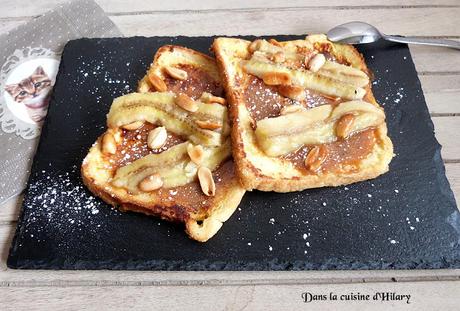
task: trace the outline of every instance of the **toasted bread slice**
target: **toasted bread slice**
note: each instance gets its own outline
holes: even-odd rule
[[[193,239],[204,242],[213,236],[236,209],[245,191],[237,180],[231,155],[230,132],[225,101],[215,61],[204,54],[178,46],[164,46],[158,50],[147,74],[139,83],[139,93],[133,93],[115,99],[107,117],[108,129],[91,148],[81,167],[83,181],[94,194],[124,211],[132,211],[158,216],[169,221],[184,223],[187,234]]]
[[[318,187],[343,185],[374,178],[386,172],[393,155],[393,146],[388,136],[383,109],[379,107],[372,93],[369,72],[361,55],[352,46],[332,43],[323,35],[312,35],[303,40],[280,42],[273,40],[256,40],[252,42],[236,38],[216,38],[212,47],[217,59],[230,107],[233,153],[240,181],[247,190],[256,189],[266,191],[288,192]]]

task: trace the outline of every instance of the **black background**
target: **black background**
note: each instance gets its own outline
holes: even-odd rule
[[[116,39],[83,39],[69,42],[65,48],[49,111],[33,166],[18,227],[8,259],[8,266],[13,268],[78,269],[254,270],[343,269],[436,268],[460,267],[460,219],[440,155],[440,146],[433,135],[433,126],[407,45],[381,43],[359,47],[376,78],[373,88],[376,99],[385,108],[390,136],[395,146],[395,157],[390,166],[390,172],[376,179],[342,187],[315,189],[286,194],[255,192],[245,194],[239,208],[212,240],[204,244],[188,239],[182,227],[139,214],[119,212],[92,195],[82,184],[79,169],[89,147],[105,129],[106,116],[113,98],[134,91],[138,81],[145,73],[157,49],[164,44],[182,45],[207,53],[212,41],[210,37],[137,37]],[[298,38],[294,36],[277,36],[280,40]]]

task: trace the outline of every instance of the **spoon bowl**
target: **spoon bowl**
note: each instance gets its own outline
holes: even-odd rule
[[[383,34],[374,26],[364,22],[355,21],[336,26],[327,32],[327,36],[331,41],[336,42],[350,44],[362,44],[371,43],[382,39],[394,42],[412,44],[417,44],[448,47],[456,49],[460,49],[460,42],[444,39],[437,39],[413,37],[393,36]]]
[[[356,44],[371,43],[376,41],[382,38],[382,34],[378,30],[378,29],[371,25],[363,22],[359,22],[355,21],[340,25],[331,29],[327,33],[328,38],[332,41],[345,43],[352,44]]]

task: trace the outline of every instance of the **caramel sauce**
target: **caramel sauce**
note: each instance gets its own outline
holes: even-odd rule
[[[346,139],[341,139],[334,142],[322,145],[326,148],[327,157],[321,166],[319,170],[332,172],[353,171],[354,167],[357,170],[357,166],[361,160],[365,158],[371,153],[377,138],[376,129],[369,129],[353,134]],[[315,145],[306,145],[295,151],[282,156],[281,158],[289,161],[293,163],[297,169],[301,170],[308,174],[314,174],[315,172],[308,171],[305,165],[305,158],[308,153]]]
[[[124,204],[123,209],[156,215],[161,214],[162,218],[168,219],[174,221],[183,221],[189,218],[191,214],[198,214],[204,217],[208,209],[213,205],[213,201],[234,184],[235,174],[233,160],[230,158],[220,164],[218,168],[212,172],[214,181],[216,185],[216,195],[213,197],[206,196],[202,191],[199,183],[195,181],[182,186],[170,188],[161,188],[155,192],[161,205],[145,207],[132,204]],[[138,129],[133,131],[123,130],[122,135],[122,142],[118,145],[116,154],[112,155],[109,162],[112,163],[113,173],[118,168],[129,164],[136,160],[151,154],[156,154],[167,150],[173,146],[186,141],[179,136],[168,131],[168,137],[164,146],[160,148],[152,150],[147,145],[147,141],[148,133],[157,126],[147,123]],[[196,99],[200,97],[203,92],[207,92],[217,96],[223,96],[223,90],[220,84],[215,82],[209,74],[202,70],[189,65],[181,65],[177,67],[188,72],[188,79],[181,81],[166,76],[165,80],[168,90],[177,93],[184,93],[191,97]]]
[[[168,137],[163,147],[156,149],[150,149],[147,145],[147,138],[150,131],[157,127],[151,123],[147,123],[135,131],[122,130],[122,141],[117,147],[117,153],[112,158],[114,169],[125,166],[137,160],[150,154],[158,154],[176,145],[185,141],[173,133],[168,132]]]
[[[277,90],[277,86],[268,86],[260,79],[252,75],[248,75],[246,81],[240,81],[238,82],[246,86],[243,96],[247,108],[253,121],[258,121],[265,118],[280,116],[280,111],[284,106],[295,104],[301,105],[308,109],[323,105],[329,104],[335,106],[344,101],[343,99],[331,97],[308,89],[306,89],[306,98],[301,101],[294,100],[281,96]],[[341,139],[332,143],[326,144],[328,156],[320,169],[322,171],[334,171],[353,170],[353,166],[357,166],[359,162],[370,154],[376,142],[377,135],[375,129],[368,129],[352,135],[345,139]],[[304,146],[295,151],[282,156],[280,158],[290,161],[299,169],[303,171],[307,174],[314,174],[306,169],[304,162],[306,155],[315,146]],[[320,47],[320,51],[324,54],[327,60],[349,65],[345,60],[337,59],[326,47]],[[362,100],[372,102],[372,93],[368,91]]]
[[[189,96],[194,99],[200,98],[203,92],[207,92],[212,94],[216,96],[223,96],[223,90],[222,86],[211,77],[208,73],[201,69],[187,64],[182,64],[176,67],[187,72],[188,76],[186,80],[179,80],[169,77],[166,73],[164,81],[167,86],[169,91],[176,93],[183,93]]]
[[[248,79],[247,87],[244,93],[244,98],[246,106],[253,120],[256,121],[269,117],[276,117],[280,115],[280,110],[285,106],[296,104],[302,105],[307,108],[311,108],[327,104],[336,105],[344,101],[343,100],[325,96],[312,90],[306,90],[306,98],[300,102],[280,95],[276,86],[268,86],[260,79],[251,75]]]

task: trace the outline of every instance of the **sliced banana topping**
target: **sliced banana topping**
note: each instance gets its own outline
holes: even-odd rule
[[[227,111],[227,107],[219,104],[207,104],[196,100],[197,109],[194,113],[183,109],[175,104],[175,94],[168,92],[156,92],[154,93],[133,93],[115,99],[109,112],[107,120],[109,128],[115,128],[141,120],[154,124],[159,124],[163,126],[168,130],[180,136],[188,138],[192,143],[208,146],[217,146],[221,144],[229,134],[230,130],[228,122]],[[196,122],[198,120],[207,120],[219,123],[222,130],[216,131],[201,128]]]
[[[308,41],[304,41],[299,41],[298,45],[286,43],[283,44],[272,40],[256,40],[250,44],[248,49],[252,54],[251,60],[243,62],[243,67],[247,73],[252,74],[264,80],[265,84],[270,85],[294,85],[313,90],[328,95],[345,98],[350,100],[363,98],[366,92],[363,88],[369,84],[369,78],[366,73],[356,68],[335,62],[327,60],[324,54],[318,53],[312,57],[310,56],[315,53],[313,45]],[[297,65],[291,68],[291,64],[297,64],[305,62],[306,70],[301,68],[295,69]]]
[[[162,188],[168,188],[181,186],[194,181],[197,175],[198,166],[191,160],[188,151],[188,141],[174,146],[161,153],[155,154],[150,154],[125,166],[118,168],[111,182],[114,186],[123,188],[133,194],[136,194],[142,191],[139,186],[142,181],[153,174],[158,174],[163,183]],[[225,143],[217,147],[203,147],[203,155],[200,164],[212,170],[216,169],[218,165],[227,159],[231,155],[230,140],[228,139]]]
[[[307,88],[327,95],[339,97],[352,100],[355,99],[360,99],[365,95],[365,91],[361,87],[357,87],[351,84],[340,81],[333,78],[309,71],[297,70],[291,69],[279,64],[272,64],[259,61],[250,60],[243,63],[243,69],[248,73],[263,79],[266,84],[271,85],[290,84],[304,88]]]
[[[318,74],[346,83],[353,85],[357,87],[364,87],[369,84],[369,79],[368,75],[364,72],[360,70],[350,66],[345,65],[330,61],[326,61],[319,69]]]
[[[157,149],[162,147],[166,142],[168,135],[165,127],[157,127],[149,132],[147,139],[147,144],[150,149]]]
[[[360,131],[372,127],[376,127],[383,123],[386,118],[382,109],[364,101],[351,101],[342,103],[335,108],[331,105],[324,105],[307,110],[294,113],[288,113],[277,117],[264,119],[257,122],[257,127],[255,131],[255,135],[259,146],[268,156],[279,156],[293,151],[306,144],[322,144],[331,142],[337,140],[337,138],[347,136],[351,133]],[[347,116],[342,122],[340,120],[344,115],[348,115],[352,116],[352,123]]]

